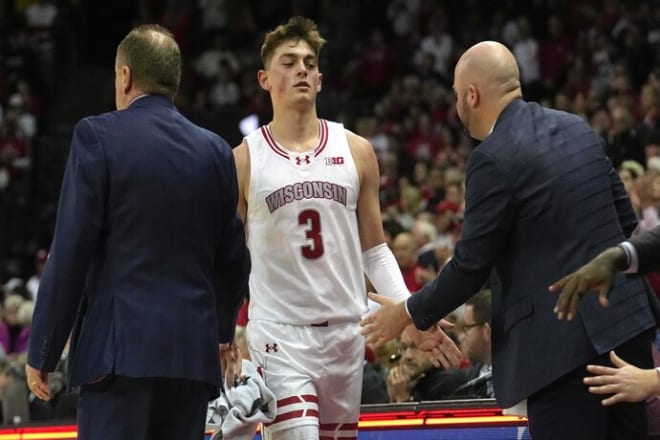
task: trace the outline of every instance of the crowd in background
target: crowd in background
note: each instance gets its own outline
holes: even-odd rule
[[[176,104],[184,115],[218,132],[234,145],[241,141],[240,123],[266,123],[271,116],[268,95],[257,86],[256,71],[261,67],[257,43],[266,32],[293,14],[314,18],[328,42],[320,55],[323,89],[318,101],[320,117],[342,121],[346,127],[370,140],[378,157],[381,174],[381,202],[386,233],[410,291],[414,291],[433,278],[450,257],[462,226],[464,166],[474,144],[463,132],[455,110],[452,86],[453,68],[457,57],[474,42],[487,39],[501,41],[511,48],[520,66],[524,98],[583,116],[604,139],[604,148],[625,184],[644,230],[660,224],[660,1],[591,0],[517,1],[437,0],[261,0],[153,0],[98,2],[79,0],[0,0],[0,280],[2,299],[0,399],[12,377],[21,374],[22,342],[29,332],[29,314],[51,237],[60,179],[67,150],[59,151],[50,143],[60,115],[53,111],[58,101],[80,99],[61,92],[71,73],[113,58],[102,52],[113,51],[118,41],[112,39],[137,23],[160,23],[174,33],[185,59],[184,73]],[[57,416],[54,407],[33,409],[33,418]],[[94,95],[98,89],[113,89],[111,80],[91,90],[77,90],[82,95]],[[112,110],[112,104],[99,95],[101,111]],[[653,286],[660,292],[660,276],[650,275]],[[389,370],[389,352],[381,367]],[[4,423],[16,422],[4,416]]]

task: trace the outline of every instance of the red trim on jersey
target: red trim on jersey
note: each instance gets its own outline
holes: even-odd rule
[[[318,156],[325,148],[327,144],[328,136],[328,132],[327,121],[323,119],[320,119],[320,135],[319,142],[318,146],[314,149],[314,157]]]
[[[268,126],[266,124],[260,128],[263,136],[267,143],[275,153],[287,159],[290,159],[288,152],[281,148],[274,139]],[[323,119],[319,119],[319,127],[320,131],[318,144],[313,150],[313,156],[316,157],[326,148],[328,137],[328,130],[327,121]]]
[[[280,148],[272,137],[269,128],[266,126],[262,126],[261,131],[264,138],[273,151],[277,154],[287,159],[289,159],[288,153]]]

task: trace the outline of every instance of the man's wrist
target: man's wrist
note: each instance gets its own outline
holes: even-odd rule
[[[412,316],[408,308],[407,299],[406,299],[403,301],[404,305],[404,309],[407,316],[410,320],[412,323]]]
[[[632,262],[632,257],[630,252],[627,247],[621,244],[619,244],[611,249],[614,264],[615,268],[619,271],[624,271],[629,268]]]
[[[622,270],[628,273],[637,273],[639,266],[639,260],[636,248],[630,241],[625,241],[617,245],[626,253],[626,260],[627,266]]]

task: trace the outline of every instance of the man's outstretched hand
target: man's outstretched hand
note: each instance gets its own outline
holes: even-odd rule
[[[583,296],[590,290],[598,291],[600,304],[605,307],[609,304],[608,299],[609,293],[614,283],[617,271],[624,268],[626,257],[624,251],[619,247],[613,247],[607,249],[592,260],[573,273],[566,276],[551,285],[548,289],[552,292],[560,291],[559,297],[554,308],[554,312],[561,321],[565,316],[567,320],[572,320],[576,314],[579,303]]]
[[[441,328],[452,328],[453,324],[444,319],[426,331],[421,331],[415,328],[410,317],[405,309],[404,301],[398,302],[388,297],[370,292],[368,297],[382,306],[377,310],[365,316],[361,322],[363,328],[362,333],[366,338],[366,343],[379,346],[397,337],[405,330],[409,333],[410,337],[419,349],[427,353],[435,367],[442,365],[446,368],[458,365],[462,357],[461,352],[450,337]]]

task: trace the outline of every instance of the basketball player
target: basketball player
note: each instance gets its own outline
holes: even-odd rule
[[[366,311],[366,296],[363,270],[378,291],[393,298],[404,298],[409,295],[394,257],[385,244],[378,197],[379,177],[374,150],[367,140],[344,129],[341,124],[319,119],[316,112],[316,95],[320,92],[322,79],[318,66],[319,51],[324,42],[312,20],[295,17],[266,35],[261,50],[263,69],[258,72],[259,85],[271,95],[274,120],[249,135],[234,150],[239,182],[239,211],[247,225],[248,243],[252,255],[251,294],[247,331],[248,347],[253,360],[263,371],[265,382],[278,398],[278,415],[274,422],[265,427],[265,438],[294,440],[328,438],[356,439],[357,434],[365,340],[360,335],[359,320]],[[457,363],[460,355],[454,345],[440,361]]]

